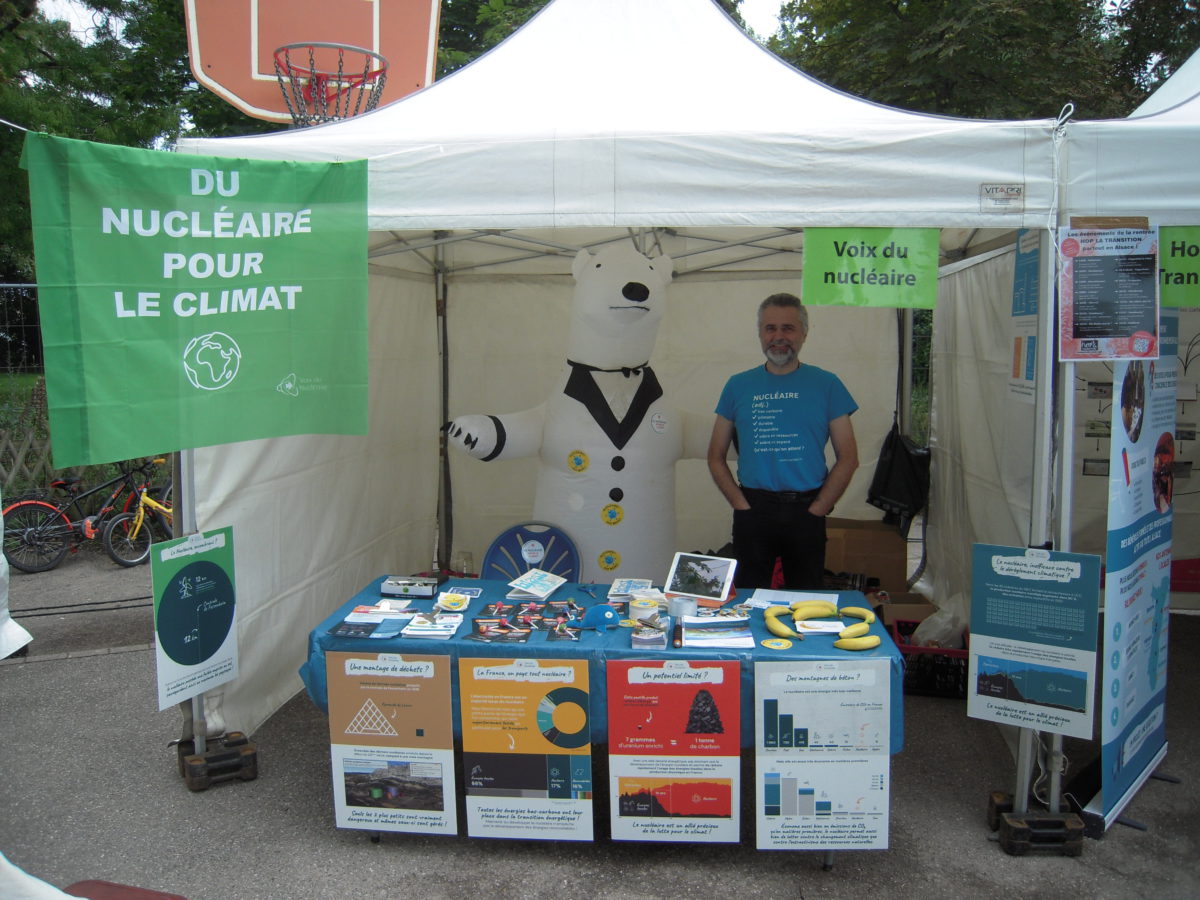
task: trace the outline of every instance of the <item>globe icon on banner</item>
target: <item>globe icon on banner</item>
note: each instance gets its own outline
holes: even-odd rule
[[[235,340],[223,332],[211,332],[192,339],[183,352],[183,367],[190,383],[198,389],[214,391],[226,387],[236,377],[241,361],[241,351]]]

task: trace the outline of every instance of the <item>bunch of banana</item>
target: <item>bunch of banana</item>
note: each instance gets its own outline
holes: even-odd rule
[[[792,614],[790,608],[782,605],[774,605],[764,608],[764,619],[767,630],[774,635],[781,637],[795,638],[803,641],[803,636],[799,634],[785,622],[781,620],[783,616]]]

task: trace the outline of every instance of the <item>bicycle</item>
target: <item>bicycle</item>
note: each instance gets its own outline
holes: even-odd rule
[[[58,566],[69,552],[77,551],[79,543],[101,537],[108,518],[117,510],[121,496],[129,491],[122,509],[129,509],[134,494],[140,486],[134,475],[139,472],[148,480],[155,465],[163,463],[164,459],[154,459],[138,463],[127,461],[118,463],[119,475],[91,489],[82,490],[82,480],[78,476],[51,481],[50,489],[66,495],[57,500],[48,497],[19,499],[3,508],[4,532],[3,554],[13,568],[29,573],[45,572]],[[112,488],[95,513],[86,512],[85,500]]]
[[[156,541],[155,528],[168,539],[173,533],[173,512],[170,500],[170,483],[164,489],[142,485],[136,491],[136,506],[110,518],[105,527],[102,539],[103,546],[110,558],[119,565],[130,567],[145,563],[149,558],[151,545]],[[158,492],[162,497],[161,502],[151,495]]]

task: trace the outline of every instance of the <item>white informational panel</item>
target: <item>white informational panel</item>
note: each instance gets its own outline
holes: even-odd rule
[[[1091,738],[1094,713],[1092,698],[1096,664],[1100,562],[1098,557],[1052,551],[977,544],[974,548],[970,654],[968,676],[968,715],[975,718],[1085,739]]]
[[[189,699],[238,678],[238,654],[233,543],[231,526],[151,545],[151,555],[159,710]]]
[[[385,653],[331,651],[326,655],[333,792],[337,827],[453,835],[457,833],[456,799],[451,697],[451,669],[449,656],[422,656]]]
[[[848,654],[846,660],[763,663],[755,664],[755,728],[757,849],[816,850],[887,849],[889,833],[890,785],[890,661],[885,659],[855,659]]]

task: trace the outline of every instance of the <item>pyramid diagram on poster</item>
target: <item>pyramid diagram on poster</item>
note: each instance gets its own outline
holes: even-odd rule
[[[397,732],[390,724],[385,716],[371,699],[367,699],[354,718],[344,731],[347,734],[398,736]]]

